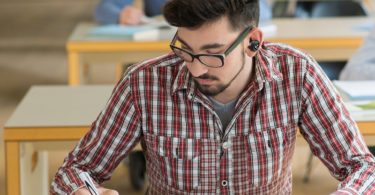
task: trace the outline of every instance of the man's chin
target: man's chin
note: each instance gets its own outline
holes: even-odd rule
[[[217,95],[223,91],[224,91],[226,87],[221,86],[217,87],[209,85],[201,85],[197,84],[199,91],[203,94],[207,96],[213,96]]]

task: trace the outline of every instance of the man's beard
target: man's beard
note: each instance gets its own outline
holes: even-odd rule
[[[229,87],[230,83],[226,84],[220,84],[216,86],[213,86],[201,85],[197,82],[195,80],[196,85],[200,92],[208,96],[215,96],[222,92],[228,87]]]
[[[224,84],[220,84],[216,86],[205,85],[201,85],[196,81],[194,79],[195,84],[201,93],[202,93],[207,96],[215,96],[219,94],[229,87],[242,70],[244,66],[245,62],[245,56],[243,51],[242,53],[242,65],[240,69],[236,74],[228,83]],[[205,74],[195,78],[204,79],[219,80],[217,77],[206,74]]]

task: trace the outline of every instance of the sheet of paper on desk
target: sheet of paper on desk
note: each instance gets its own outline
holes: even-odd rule
[[[140,39],[141,37],[145,37],[145,39],[158,36],[158,29],[153,27],[145,26],[130,26],[110,25],[106,25],[104,26],[100,26],[92,28],[89,33],[89,36],[95,38],[119,39],[123,39],[134,40]]]
[[[375,110],[375,100],[372,101],[360,104],[357,104],[356,106],[361,108],[363,110]]]
[[[375,102],[374,100],[372,101],[349,101],[345,102],[346,107],[350,113],[354,120],[359,121],[375,120]]]
[[[369,100],[375,100],[375,81],[333,81],[334,84],[340,93],[344,100],[344,101],[348,101]]]
[[[161,40],[169,38],[172,38],[174,29],[168,25],[165,21],[156,21],[148,23],[134,26],[114,25],[106,25],[93,27],[89,32],[89,36],[92,38],[105,39],[123,39],[127,40],[146,41],[152,41]]]

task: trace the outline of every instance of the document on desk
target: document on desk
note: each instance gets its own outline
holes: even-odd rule
[[[166,40],[172,39],[176,28],[170,26],[167,22],[163,21],[152,20],[147,23],[145,23],[138,25],[110,25],[96,26],[89,30],[89,36],[100,39],[120,39],[140,41],[152,41],[163,40],[168,39]]]
[[[375,100],[375,81],[333,81],[334,84],[340,93],[344,100],[348,101],[369,100]]]
[[[344,103],[349,112],[355,121],[371,121],[375,120],[375,101],[373,100],[371,101],[345,101]]]
[[[356,121],[360,121],[375,120],[375,81],[333,81],[334,84],[343,98],[345,104],[351,115]]]

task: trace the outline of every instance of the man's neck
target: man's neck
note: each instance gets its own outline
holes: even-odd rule
[[[233,81],[229,87],[222,92],[215,96],[212,96],[212,98],[221,103],[225,104],[233,100],[238,98],[248,84],[252,81],[255,74],[254,70],[255,68],[255,61],[251,59],[251,65],[247,63],[246,62],[245,66],[237,78]]]

